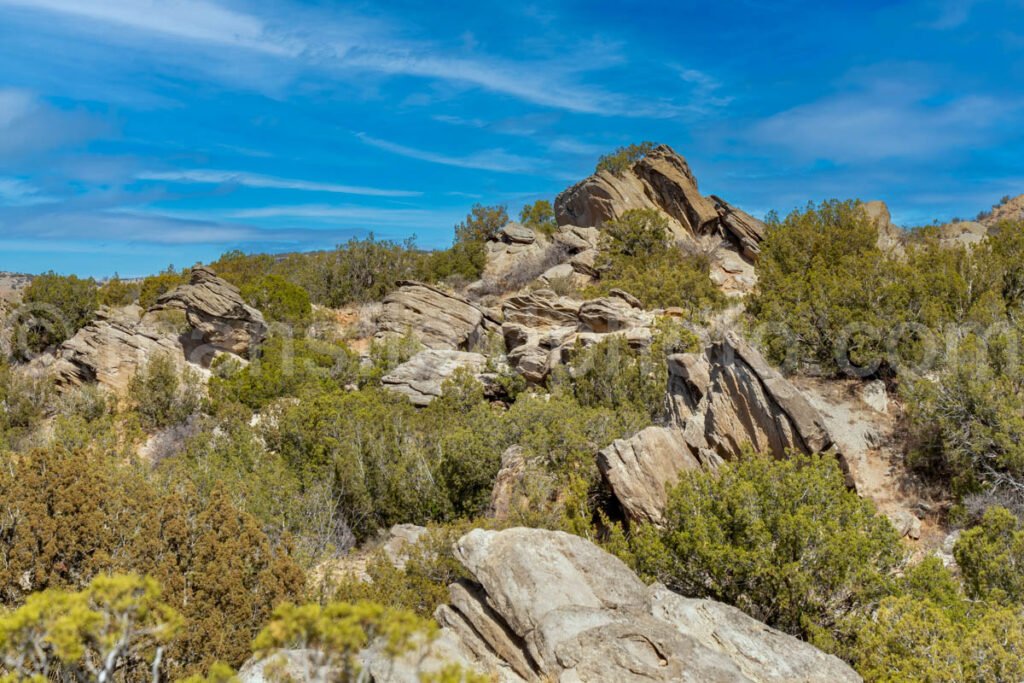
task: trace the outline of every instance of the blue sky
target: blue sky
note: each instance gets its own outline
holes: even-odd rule
[[[0,0],[0,270],[134,276],[214,258],[224,250],[273,251],[325,248],[368,232],[395,240],[414,235],[423,247],[447,246],[456,223],[474,202],[507,204],[513,213],[525,202],[549,197],[590,172],[599,153],[643,138],[669,143],[688,158],[705,193],[716,193],[758,215],[829,197],[887,200],[898,222],[912,224],[975,214],[1005,195],[1024,192],[1024,1],[803,2],[798,0],[493,3],[318,2],[239,0]]]

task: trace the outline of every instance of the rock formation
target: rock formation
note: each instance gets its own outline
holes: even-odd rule
[[[399,283],[399,288],[386,296],[383,302],[383,310],[378,319],[376,337],[382,339],[412,334],[425,346],[431,349],[468,349],[480,340],[487,327],[496,327],[497,323],[489,319],[482,309],[463,297],[426,284],[408,281]]]
[[[663,681],[826,681],[830,683],[861,680],[847,665],[804,642],[770,628],[735,609],[709,600],[686,599],[658,585],[646,586],[624,563],[580,537],[553,531],[519,528],[500,531],[473,530],[457,542],[456,555],[472,578],[450,587],[451,604],[440,607],[436,616],[446,632],[456,633],[483,669],[493,668],[505,680],[609,681],[617,683]]]
[[[476,376],[486,387],[492,383],[493,375],[486,373],[487,357],[477,353],[438,349],[428,349],[417,354],[381,379],[383,388],[406,396],[414,405],[425,406],[442,394],[443,383],[459,369],[464,368]]]
[[[980,217],[979,222],[990,228],[995,226],[1004,221],[1009,221],[1024,220],[1024,194],[1011,198],[1007,198]]]
[[[717,197],[704,197],[699,193],[697,182],[685,159],[666,145],[660,145],[619,175],[603,169],[559,194],[555,204],[556,219],[560,225],[596,228],[632,209],[652,209],[665,216],[674,238],[688,247],[705,251],[712,255],[713,279],[726,293],[743,293],[751,290],[755,282],[753,263],[759,252],[759,244],[764,236],[765,224]]]
[[[508,360],[529,382],[542,383],[553,368],[567,360],[578,343],[588,347],[610,334],[623,335],[633,347],[641,347],[650,343],[655,314],[642,309],[635,298],[626,293],[615,290],[607,297],[581,302],[542,289],[508,298],[502,305],[503,321],[501,329],[508,352]]]
[[[160,331],[156,328],[140,324],[141,309],[118,310],[102,309],[94,320],[61,345],[51,367],[58,383],[67,386],[77,386],[96,382],[120,394],[125,393],[136,372],[154,358],[165,356],[181,367],[186,363],[178,335]]]
[[[203,343],[215,349],[230,352],[244,357],[265,338],[267,326],[261,313],[245,303],[238,289],[206,268],[198,267],[192,270],[190,282],[160,296],[151,311],[176,309],[184,311],[188,322]]]
[[[698,353],[676,354],[669,357],[668,418],[666,426],[650,427],[628,439],[619,440],[600,452],[597,462],[605,480],[615,495],[630,522],[660,522],[666,501],[665,490],[675,482],[680,472],[698,467],[715,468],[723,461],[737,458],[748,443],[755,451],[781,457],[792,451],[812,453],[834,450],[834,441],[823,416],[795,386],[767,364],[757,351],[734,335],[729,335]]]

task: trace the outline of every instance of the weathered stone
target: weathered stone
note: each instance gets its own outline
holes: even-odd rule
[[[550,290],[542,289],[525,294],[514,296],[507,299],[502,306],[503,318],[506,324],[513,323],[532,328],[540,328],[568,326],[575,326],[579,315],[580,303],[567,297],[560,297]]]
[[[646,587],[621,561],[579,537],[560,532],[523,528],[500,531],[473,530],[458,541],[455,552],[473,580],[453,590],[453,605],[473,615],[467,621],[478,626],[468,636],[488,643],[487,655],[497,654],[525,680],[644,682],[692,681],[696,682],[851,682],[861,680],[848,666],[808,644],[770,628],[735,609],[709,600],[690,600],[671,593],[661,586]]]
[[[105,310],[93,321],[81,329],[72,337],[61,344],[52,368],[58,384],[74,386],[96,382],[119,394],[125,394],[133,377],[152,360],[159,357],[167,357],[179,368],[184,368],[186,361],[179,335],[163,332],[139,324],[137,315],[129,312],[125,315],[115,311]]]
[[[613,332],[640,327],[650,327],[653,323],[653,315],[639,307],[639,302],[627,295],[625,296],[610,296],[584,302],[579,309],[579,331],[604,333]]]
[[[738,246],[743,257],[755,262],[760,253],[760,244],[766,235],[766,227],[764,223],[715,195],[711,195],[710,199],[718,212],[721,225]]]
[[[757,451],[782,457],[791,449],[807,452],[822,452],[833,444],[820,414],[794,386],[766,363],[758,352],[734,335],[728,335],[724,340],[711,346],[701,354],[681,354],[670,358],[670,405],[675,425],[686,431],[688,427],[703,434],[708,447],[726,459],[737,457],[747,443]]]
[[[495,519],[502,520],[509,519],[515,510],[522,507],[522,503],[529,503],[520,492],[523,480],[527,473],[527,465],[523,448],[517,445],[512,445],[504,451],[501,458],[501,465],[492,488],[491,500],[487,515]]]
[[[442,383],[458,370],[464,368],[479,377],[485,370],[487,363],[486,357],[477,353],[440,349],[428,349],[418,353],[383,377],[381,381],[383,388],[406,396],[414,405],[425,406],[442,394]]]
[[[261,343],[266,335],[267,327],[262,314],[257,310],[246,304],[237,287],[218,277],[209,269],[202,267],[193,268],[189,283],[160,296],[152,310],[180,309],[184,311],[189,324],[200,336],[203,343],[213,348],[244,356]]]
[[[695,457],[679,430],[658,426],[649,426],[628,439],[619,439],[598,453],[597,463],[602,475],[611,488],[630,522],[642,522],[661,523],[667,499],[666,490],[677,481],[679,472],[701,468],[701,462]]]
[[[515,244],[522,244],[526,245],[533,244],[536,239],[536,234],[533,230],[522,225],[516,222],[511,222],[502,227],[498,232],[498,237],[504,241]]]
[[[484,332],[485,325],[492,322],[486,319],[481,309],[463,297],[432,286],[414,282],[402,282],[397,290],[387,295],[383,302],[383,309],[377,321],[378,330],[376,334],[377,338],[400,337],[410,333],[429,349],[465,349],[476,343]]]

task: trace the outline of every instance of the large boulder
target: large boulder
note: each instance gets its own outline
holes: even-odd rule
[[[98,383],[119,394],[126,393],[133,376],[156,357],[167,357],[181,369],[187,363],[178,334],[161,331],[157,328],[140,323],[139,311],[102,309],[94,320],[81,329],[72,337],[61,344],[52,363],[52,370],[58,385],[77,386],[90,383]]]
[[[267,332],[267,325],[260,311],[246,304],[237,287],[218,277],[209,268],[197,267],[191,271],[190,282],[160,296],[151,311],[183,309],[188,323],[204,344],[214,350],[225,351],[245,357],[263,341]]]
[[[490,383],[491,376],[486,373],[487,360],[485,356],[476,353],[442,349],[428,349],[418,353],[383,377],[381,381],[383,388],[405,396],[416,406],[425,406],[441,395],[444,382],[459,369],[466,369],[486,385]]]
[[[724,459],[736,458],[748,444],[757,451],[783,457],[792,450],[808,453],[825,451],[832,446],[832,439],[820,414],[800,391],[767,363],[757,351],[734,334],[728,334],[723,340],[696,354],[676,354],[669,357],[669,400],[673,424],[685,433],[690,444],[700,452],[707,450]]]
[[[496,324],[488,318],[482,310],[465,298],[442,289],[421,283],[407,281],[399,283],[399,288],[386,296],[383,302],[383,309],[377,321],[377,339],[383,339],[411,334],[429,349],[467,349],[477,343],[485,332],[485,328]]]
[[[461,633],[487,656],[478,660],[479,669],[495,671],[495,659],[505,665],[503,680],[542,681],[627,683],[661,681],[725,682],[818,681],[833,683],[861,680],[847,665],[806,643],[768,627],[733,608],[712,601],[683,598],[658,585],[646,586],[624,563],[580,537],[556,531],[518,528],[501,531],[473,530],[458,541],[455,553],[471,578],[450,587],[451,603],[437,611],[444,633]]]
[[[595,228],[634,209],[652,209],[664,216],[674,239],[691,249],[701,250],[712,256],[712,278],[728,295],[750,292],[757,280],[753,266],[765,231],[764,223],[717,197],[701,195],[694,175],[685,159],[666,145],[661,145],[620,173],[602,170],[567,189],[557,197],[555,204],[556,219],[559,224]]]
[[[667,489],[676,482],[681,472],[700,468],[702,465],[679,430],[660,426],[650,426],[629,438],[617,440],[598,453],[597,462],[600,472],[620,503],[629,522],[661,523],[667,500]]]

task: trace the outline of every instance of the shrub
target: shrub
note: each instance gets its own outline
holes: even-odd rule
[[[189,367],[179,368],[170,357],[164,355],[153,358],[134,375],[129,388],[135,409],[142,419],[143,426],[152,430],[160,429],[179,424],[185,421],[199,409],[202,398],[201,388],[198,377]]]
[[[126,282],[116,275],[103,284],[98,291],[98,300],[99,304],[112,307],[118,307],[130,305],[136,301],[140,295],[141,283]]]
[[[20,328],[15,334],[26,342],[24,351],[38,353],[71,337],[93,319],[99,304],[96,283],[91,279],[82,279],[75,276],[62,276],[51,271],[34,278],[24,291],[22,303],[27,315],[19,321]]]
[[[551,235],[556,231],[557,225],[553,208],[548,200],[538,200],[532,204],[528,204],[523,206],[520,213],[519,222],[523,225],[541,233]]]
[[[52,590],[31,595],[23,606],[0,618],[0,661],[11,680],[44,680],[53,675],[60,681],[113,680],[117,677],[148,677],[154,661],[158,670],[164,647],[181,631],[182,619],[174,609],[162,601],[160,588],[155,580],[134,575],[98,576],[84,590],[77,592]]]
[[[312,309],[309,294],[305,289],[290,282],[278,275],[268,275],[242,286],[241,293],[247,302],[262,312],[267,319],[303,329],[309,325],[312,319]]]
[[[637,161],[644,157],[656,147],[656,143],[647,141],[637,144],[632,144],[618,148],[614,152],[601,156],[597,163],[595,172],[608,171],[616,175],[621,175]]]
[[[455,243],[477,242],[481,243],[496,236],[497,232],[509,222],[509,218],[506,207],[501,205],[491,206],[484,206],[476,203],[471,209],[465,220],[455,226]]]
[[[1024,599],[1024,529],[1019,520],[1004,508],[996,507],[988,510],[977,527],[963,531],[954,548],[954,555],[960,568],[968,595],[974,599],[987,600],[1012,606],[1020,604]]]
[[[873,505],[848,489],[834,455],[793,455],[783,460],[749,454],[715,472],[699,471],[684,474],[669,496],[663,529],[645,525],[634,532],[632,544],[639,570],[687,596],[708,597],[737,606],[758,620],[803,638],[820,629],[830,629],[850,612],[887,594],[890,573],[902,564],[903,555],[897,535],[886,518],[875,515]]]
[[[169,266],[166,270],[156,275],[146,277],[142,282],[138,299],[140,307],[148,309],[156,303],[158,297],[189,281],[186,272],[176,272],[173,266]]]
[[[686,254],[679,246],[670,244],[667,219],[655,210],[634,209],[626,212],[619,218],[605,223],[602,227],[603,237],[602,251],[595,266],[600,275],[599,280],[586,293],[591,296],[603,296],[613,289],[622,289],[634,295],[648,308],[679,307],[694,315],[724,306],[726,299],[710,278],[710,260],[704,256]]]

